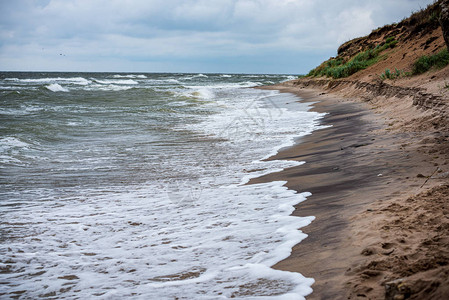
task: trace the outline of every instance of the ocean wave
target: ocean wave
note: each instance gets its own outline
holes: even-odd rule
[[[134,74],[120,75],[122,74],[117,74],[112,76],[114,77],[112,78],[129,78],[134,79],[136,78],[140,79],[144,79],[148,78],[147,76],[140,74],[141,75]]]
[[[125,80],[117,80],[103,79],[105,80],[92,79],[96,82],[102,84],[111,84],[128,85],[135,85],[140,84],[136,81],[131,79]]]
[[[21,161],[19,159],[12,157],[8,155],[1,155],[0,153],[0,163],[3,164],[9,164],[20,165],[21,163]]]
[[[264,85],[264,83],[259,82],[247,81],[245,82],[240,83],[240,87],[251,87]]]
[[[94,91],[98,90],[103,91],[121,91],[128,90],[134,88],[134,86],[120,85],[109,84],[105,85],[101,84],[94,84],[96,85],[91,85],[85,88],[85,90]]]
[[[144,82],[147,82],[145,83],[158,84],[165,84],[169,83],[170,84],[180,84],[182,83],[178,80],[173,78],[169,78],[167,79],[150,79]]]
[[[229,81],[210,74],[210,80],[200,79],[186,87],[167,83],[174,75],[169,74],[164,77],[158,75],[139,81],[142,85],[92,83],[86,86],[67,85],[77,95],[36,93],[36,101],[19,103],[12,97],[10,107],[28,109],[64,109],[59,113],[35,115],[39,121],[49,125],[57,131],[30,131],[23,135],[7,134],[13,139],[4,141],[11,150],[0,153],[0,161],[29,167],[9,178],[11,185],[4,195],[5,209],[3,219],[21,239],[11,239],[7,244],[13,251],[5,251],[4,259],[11,267],[4,280],[11,291],[23,291],[22,298],[37,298],[44,293],[54,293],[66,298],[90,298],[95,294],[108,298],[232,298],[252,298],[299,299],[310,292],[313,279],[305,278],[298,273],[275,270],[269,267],[290,255],[292,247],[307,236],[297,230],[313,221],[313,217],[302,218],[290,216],[296,204],[305,200],[309,194],[299,194],[278,182],[244,185],[250,178],[300,164],[287,161],[259,161],[262,157],[275,151],[312,126],[313,115],[282,109],[272,103],[288,103],[298,100],[292,95],[241,87],[257,84],[264,79],[239,79],[237,75]],[[128,101],[127,92],[97,92],[103,90],[115,91],[131,89],[136,99],[153,100],[142,104]],[[112,78],[112,74],[107,75],[91,74],[98,79]],[[166,82],[159,85],[151,83],[152,78]],[[29,253],[45,253],[30,260]],[[114,101],[114,106],[104,105],[108,100]],[[158,92],[150,93],[144,89],[152,89]],[[189,98],[176,97],[182,93]],[[43,293],[40,286],[48,286]],[[20,210],[14,204],[21,202]],[[38,85],[41,90],[47,83]],[[47,266],[42,274],[41,266]],[[26,192],[17,192],[19,187]]]
[[[208,88],[200,88],[190,93],[190,95],[196,98],[207,100],[213,99],[215,96],[215,94],[212,89]]]
[[[246,81],[242,82],[236,82],[224,83],[222,82],[213,84],[205,85],[186,85],[183,87],[192,90],[202,90],[206,89],[213,90],[222,90],[240,88],[254,87],[255,86],[263,85],[263,83],[259,82]]]
[[[198,99],[205,100],[210,100],[214,98],[215,96],[215,92],[214,94],[213,89],[205,87],[191,87],[181,91],[171,91],[172,94],[176,96],[183,97]]]
[[[0,138],[0,150],[4,151],[13,148],[28,148],[30,145],[28,143],[24,142],[17,138],[13,137],[6,137],[4,138]]]
[[[52,83],[52,84],[47,85],[44,87],[51,91],[56,92],[68,92],[69,90],[56,83]]]
[[[191,80],[197,78],[206,78],[210,77],[204,74],[200,73],[200,74],[193,75],[180,78],[182,80]]]
[[[170,83],[178,83],[179,85],[180,81],[179,80],[173,79],[168,79],[166,80],[162,80],[162,81]]]
[[[0,114],[5,115],[12,115],[16,116],[27,115],[31,113],[43,110],[43,108],[38,106],[21,105],[20,108],[8,108],[0,107]]]
[[[87,85],[91,83],[91,81],[86,79],[82,77],[72,77],[66,78],[60,77],[57,77],[53,78],[46,78],[28,79],[8,78],[4,80],[11,81],[22,83],[54,83],[61,82],[74,84],[83,85]]]
[[[283,82],[293,80],[297,78],[297,76],[290,75],[285,77],[287,78],[281,82]]]
[[[15,93],[20,94],[20,90],[24,90],[35,89],[35,87],[31,87],[15,86],[0,86],[0,91],[8,93]]]

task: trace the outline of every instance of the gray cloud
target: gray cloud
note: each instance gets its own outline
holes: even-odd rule
[[[114,71],[185,71],[189,71],[280,72],[303,72],[334,53],[339,44],[350,39],[366,34],[376,27],[399,20],[433,1],[395,0],[360,1],[354,0],[218,0],[214,1],[196,0],[68,0],[14,1],[0,0],[0,69],[35,70],[59,70]],[[275,66],[268,62],[270,58],[281,63]],[[266,70],[261,63],[254,63],[266,60]],[[299,57],[308,57],[307,62]],[[66,57],[55,57],[63,53]],[[241,63],[232,65],[232,61]],[[232,70],[227,70],[230,66],[234,66]]]

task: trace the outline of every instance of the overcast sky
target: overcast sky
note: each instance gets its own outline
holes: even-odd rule
[[[271,73],[300,74],[305,73],[330,56],[335,56],[338,46],[347,40],[368,34],[371,30],[383,25],[399,21],[411,13],[427,6],[432,0],[0,0],[0,70],[43,71],[179,72],[256,73]]]

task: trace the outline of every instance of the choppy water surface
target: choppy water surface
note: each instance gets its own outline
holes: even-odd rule
[[[250,88],[255,86],[280,82],[291,78],[278,75],[49,73],[0,73],[0,193],[0,293],[1,297],[99,298],[116,299],[130,297],[145,299],[300,298],[310,292],[313,279],[304,278],[301,274],[274,270],[269,267],[288,256],[292,246],[305,237],[298,229],[310,223],[312,218],[290,217],[294,205],[306,199],[307,193],[298,194],[283,187],[284,182],[244,185],[250,178],[297,165],[291,161],[262,161],[282,147],[292,145],[293,139],[317,129],[320,114],[308,111],[307,104],[296,103],[293,95]]]

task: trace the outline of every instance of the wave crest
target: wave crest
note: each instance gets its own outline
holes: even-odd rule
[[[53,92],[68,92],[69,90],[56,83],[52,83],[54,84],[47,85],[44,87]]]

